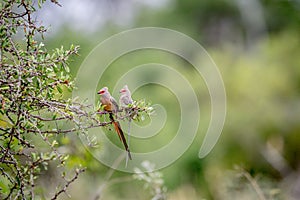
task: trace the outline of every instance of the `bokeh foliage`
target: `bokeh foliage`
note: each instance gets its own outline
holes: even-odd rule
[[[300,78],[299,69],[299,34],[299,3],[295,1],[259,1],[264,16],[261,20],[265,25],[263,30],[252,35],[247,32],[247,27],[242,19],[242,13],[237,4],[232,1],[221,0],[213,1],[190,1],[172,1],[165,7],[157,9],[143,7],[135,20],[135,26],[158,26],[175,29],[191,36],[202,44],[213,58],[219,68],[224,80],[228,100],[227,115],[225,126],[221,137],[215,148],[207,158],[200,160],[197,156],[209,118],[209,97],[201,78],[188,63],[165,52],[147,50],[131,53],[115,61],[105,73],[104,78],[99,82],[110,84],[112,88],[120,76],[132,66],[153,62],[165,64],[173,67],[186,77],[198,92],[197,96],[200,102],[201,118],[199,134],[187,152],[177,161],[170,166],[162,170],[170,199],[198,199],[202,198],[213,199],[249,199],[258,197],[253,185],[257,184],[266,199],[288,199],[297,197],[297,180],[299,180],[299,127],[298,123],[299,107],[299,82]],[[167,123],[163,130],[158,135],[162,137],[157,141],[152,138],[140,141],[132,139],[133,143],[133,148],[137,150],[146,148],[155,149],[170,140],[174,135],[174,131],[178,125],[178,103],[173,95],[163,87],[147,85],[133,93],[134,98],[145,97],[153,103],[161,104],[167,109],[168,117]],[[127,199],[144,196],[140,193],[134,194],[142,187],[133,182],[129,192],[128,185],[121,183],[117,186],[113,186],[104,193],[108,199]],[[101,41],[105,35],[123,30],[110,24],[94,36],[94,41]],[[81,53],[83,57],[92,49],[93,41],[82,39],[86,47]],[[116,173],[115,178],[127,176],[121,173]],[[57,38],[63,38],[63,34],[58,34]],[[141,74],[146,79],[148,74]],[[55,40],[48,43],[55,44]],[[279,164],[273,160],[280,160]],[[197,58],[201,64],[201,58]],[[74,35],[74,39],[79,38]]]

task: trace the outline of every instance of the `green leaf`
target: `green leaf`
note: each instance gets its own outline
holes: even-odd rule
[[[59,86],[56,87],[59,93],[62,94],[63,92],[62,88]]]
[[[53,147],[59,144],[58,143],[56,140],[55,140],[54,139],[51,145]]]
[[[65,71],[68,73],[70,73],[70,70],[68,66],[66,64],[65,67]]]

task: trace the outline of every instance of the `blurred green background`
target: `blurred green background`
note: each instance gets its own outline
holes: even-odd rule
[[[111,1],[60,1],[62,8],[48,3],[38,14],[45,24],[51,24],[45,43],[48,49],[72,44],[81,45],[80,56],[72,57],[71,69],[74,77],[81,63],[93,48],[105,39],[116,33],[132,28],[150,26],[170,28],[188,35],[200,43],[208,52],[219,68],[224,81],[227,97],[227,115],[223,132],[217,144],[211,153],[203,159],[198,159],[198,153],[210,115],[209,96],[199,74],[187,63],[173,55],[159,51],[143,51],[129,54],[119,59],[105,72],[107,79],[100,81],[99,88],[105,84],[111,89],[129,66],[152,62],[162,63],[173,67],[186,77],[197,91],[204,91],[196,95],[201,105],[201,119],[199,133],[188,150],[173,164],[161,170],[168,199],[180,200],[207,199],[260,199],[259,193],[262,192],[265,199],[297,199],[300,195],[300,58],[300,0],[294,0],[214,0],[208,1],[186,0],[140,1],[136,0],[126,1],[117,0]],[[93,199],[102,186],[106,185],[101,193],[102,199],[150,199],[151,195],[144,189],[143,182],[133,179],[131,174],[116,172],[106,181],[106,176],[112,171],[95,159],[84,147],[77,136],[66,136],[61,139],[61,144],[71,156],[69,168],[79,164],[87,167],[87,172],[68,189],[73,199]],[[134,99],[143,99],[164,106],[167,112],[167,122],[161,132],[159,139],[166,142],[173,138],[180,119],[178,113],[178,102],[173,94],[165,88],[148,85],[133,93]],[[151,139],[139,141],[132,139],[132,149],[140,152],[143,147],[150,151],[153,147]],[[46,173],[44,183],[50,180]]]

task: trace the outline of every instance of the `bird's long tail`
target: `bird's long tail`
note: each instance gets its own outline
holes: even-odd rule
[[[130,146],[130,131],[131,119],[129,119],[128,126],[128,146]],[[127,167],[129,155],[128,157],[127,155],[126,160],[126,167]]]
[[[131,161],[132,159],[131,154],[129,148],[127,144],[126,139],[119,123],[119,122],[114,120],[112,112],[111,114],[110,112],[109,117],[113,124],[115,129],[118,134],[119,137],[123,144],[125,148],[128,153],[128,156]]]

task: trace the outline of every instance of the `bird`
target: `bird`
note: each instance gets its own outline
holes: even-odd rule
[[[122,108],[127,108],[129,104],[132,104],[133,102],[131,95],[131,94],[130,90],[129,90],[127,85],[123,85],[125,86],[120,90],[121,97],[120,95],[119,103]]]
[[[119,107],[115,99],[113,98],[109,92],[107,87],[104,87],[97,92],[101,97],[100,96],[100,101],[103,106],[103,109],[109,113],[109,117],[114,127],[128,154],[129,159],[132,160],[131,154],[124,135],[123,130],[122,130],[119,122],[114,118],[119,110]]]
[[[121,108],[125,110],[126,116],[128,116],[128,145],[130,145],[130,132],[131,118],[130,116],[131,112],[131,108],[128,108],[128,105],[133,103],[130,90],[129,90],[127,85],[123,85],[125,86],[120,90],[121,97],[120,95],[119,101],[119,105],[120,103]],[[126,160],[126,165],[127,167],[128,158]]]

